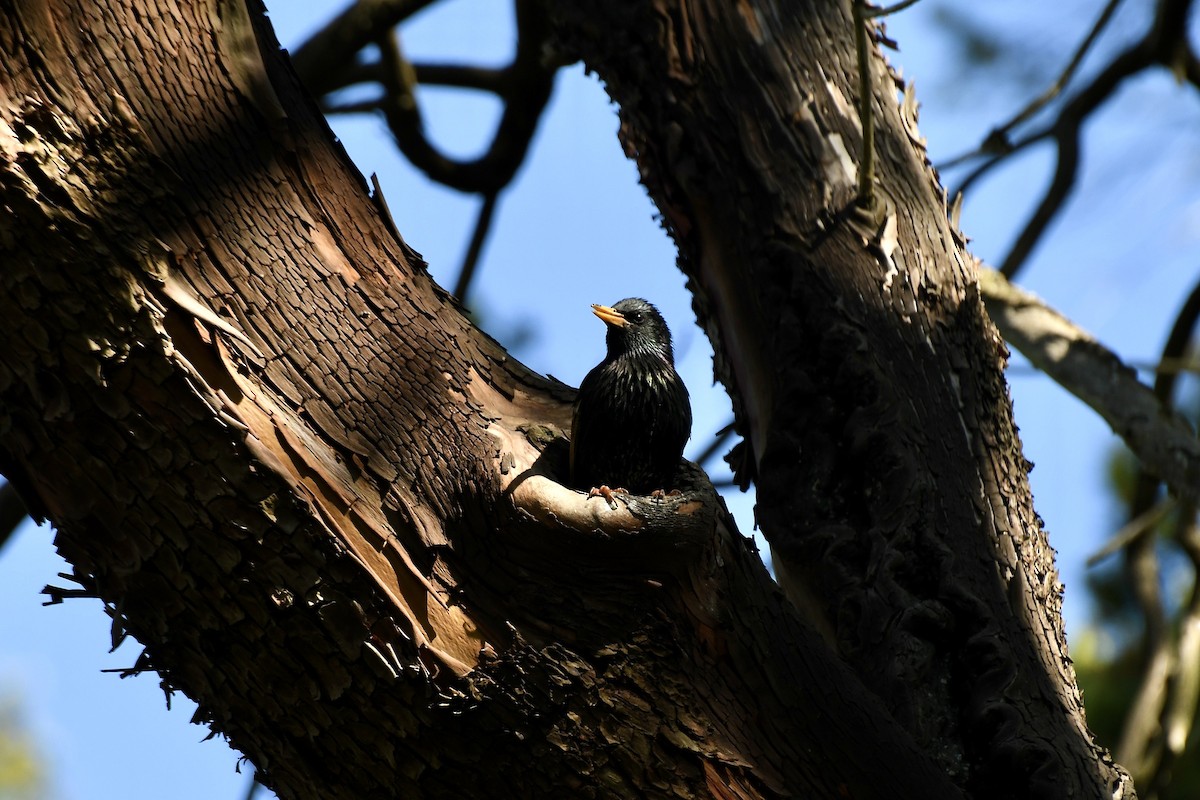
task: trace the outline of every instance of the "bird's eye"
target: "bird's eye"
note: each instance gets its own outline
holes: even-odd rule
[[[628,318],[631,321],[636,324],[642,323],[644,319],[643,313],[639,311],[635,311],[630,314]]]

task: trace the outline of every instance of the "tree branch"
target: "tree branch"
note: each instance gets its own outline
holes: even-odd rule
[[[1089,32],[1077,49],[1060,75],[1044,92],[1032,101],[1023,109],[1006,122],[993,128],[976,149],[951,159],[942,165],[942,170],[982,155],[993,154],[1009,154],[1014,148],[1009,142],[1009,133],[1016,127],[1029,119],[1059,95],[1070,81],[1079,65],[1113,15],[1122,0],[1109,0]]]
[[[1094,567],[1108,557],[1125,549],[1137,538],[1149,533],[1157,525],[1172,511],[1176,509],[1178,502],[1175,498],[1167,497],[1125,524],[1098,550],[1086,559],[1086,567]]]
[[[541,10],[530,0],[516,0],[519,37],[516,55],[510,68],[510,91],[503,97],[505,109],[488,152],[478,159],[464,162],[446,158],[426,139],[415,92],[416,74],[401,52],[398,33],[393,32],[380,42],[385,95],[381,105],[389,126],[400,148],[413,164],[437,181],[463,191],[487,193],[497,191],[508,183],[522,162],[552,89],[556,68],[544,66],[541,56],[549,34]]]
[[[413,62],[411,66],[418,84],[435,85],[484,91],[503,96],[513,90],[510,69],[463,65],[431,64]],[[371,83],[384,83],[384,71],[382,61],[377,60],[367,63],[355,63],[347,66],[340,74],[341,82],[322,96],[322,108],[328,113],[342,113],[342,107],[328,104],[329,95],[341,89],[358,84]],[[362,104],[360,110],[378,110],[381,106],[381,100]]]
[[[735,433],[733,421],[731,421],[717,432],[714,438],[701,454],[696,459],[696,463],[705,468],[709,461],[726,445],[729,440]]]
[[[1178,627],[1173,662],[1175,666],[1161,720],[1162,755],[1151,784],[1161,794],[1169,781],[1173,764],[1184,752],[1195,722],[1200,692],[1200,528],[1195,523],[1196,508],[1190,507],[1181,517],[1179,534],[1177,539],[1189,562],[1192,574],[1192,590]]]
[[[890,6],[867,8],[865,15],[868,19],[888,16],[904,10],[916,4],[919,0],[902,0]]]
[[[1171,696],[1169,683],[1178,665],[1178,650],[1184,642],[1172,642],[1159,597],[1156,538],[1148,528],[1129,543],[1126,551],[1125,566],[1143,616],[1145,631],[1145,661],[1135,698],[1126,717],[1118,747],[1122,758],[1128,761],[1131,772],[1140,777],[1150,779],[1161,773],[1169,756],[1165,749],[1162,726],[1170,710]],[[1161,359],[1165,361],[1176,360],[1183,356],[1194,336],[1200,317],[1200,282],[1186,299],[1173,324],[1162,350]],[[1143,462],[1136,478],[1130,513],[1135,519],[1145,514],[1156,503],[1160,490],[1160,475]],[[1170,411],[1174,406],[1179,376],[1178,372],[1158,372],[1155,376],[1153,395],[1163,409]],[[1195,499],[1186,498],[1180,524],[1190,525],[1195,512]],[[1181,541],[1186,553],[1187,541]],[[1180,634],[1193,635],[1185,629]]]
[[[1025,797],[1097,796],[1101,786],[1129,788],[1118,768],[1078,771],[1100,748],[1088,737],[1061,640],[1060,597],[1045,537],[1033,511],[996,354],[996,333],[983,313],[961,237],[950,226],[938,182],[920,155],[920,137],[895,101],[900,86],[871,48],[877,192],[895,210],[868,232],[852,222],[858,189],[853,164],[863,138],[854,69],[832,70],[813,43],[833,41],[848,66],[857,33],[850,3],[828,4],[820,14],[782,13],[780,6],[720,2],[616,4],[593,1],[551,6],[575,37],[565,39],[598,72],[621,109],[621,139],[677,244],[701,323],[714,341],[716,373],[729,389],[749,460],[757,467],[758,521],[770,544],[781,586],[889,707],[946,763],[972,763],[970,783]],[[921,424],[946,413],[964,421],[966,433],[950,445]],[[960,631],[980,649],[963,661],[942,648]],[[964,288],[945,303],[929,304],[919,293],[932,286]],[[964,505],[946,481],[969,481],[982,504]],[[915,687],[975,687],[954,699],[911,691]],[[1034,716],[1043,732],[1032,739],[1014,732]],[[600,26],[621,33],[601,41],[577,33]],[[795,71],[826,78],[796,92]],[[949,357],[971,365],[946,371]],[[737,109],[713,98],[738,97]],[[800,197],[780,189],[804,185]]]
[[[1185,421],[1166,410],[1151,390],[1137,380],[1136,373],[1096,340],[1033,295],[1008,282],[999,272],[981,267],[979,271],[980,285],[988,311],[1006,340],[1033,362],[1037,367],[1100,414],[1146,466],[1164,480],[1181,497],[1200,502],[1200,443]]]
[[[291,54],[293,65],[303,81],[315,95],[320,96],[346,85],[345,75],[354,69],[357,54],[366,46],[380,40],[386,32],[425,7],[432,4],[435,0],[357,0]]]
[[[467,305],[467,295],[475,274],[481,252],[490,230],[498,201],[499,189],[483,193],[483,200],[476,221],[468,248],[455,285],[454,294],[460,303]]]
[[[1022,268],[1074,187],[1080,153],[1080,131],[1088,116],[1110,98],[1122,81],[1148,67],[1158,65],[1186,74],[1192,68],[1186,36],[1186,20],[1192,0],[1161,0],[1153,23],[1143,38],[1119,54],[1086,86],[1064,105],[1054,121],[1042,131],[1026,137],[1017,145],[1009,145],[1008,136],[1012,129],[1028,119],[1058,95],[1101,30],[1111,18],[1118,0],[1110,1],[1058,80],[1042,95],[1006,124],[992,130],[974,153],[952,159],[951,164],[961,163],[975,155],[994,154],[987,162],[972,172],[960,188],[961,192],[982,175],[1033,142],[1052,136],[1056,144],[1058,158],[1051,186],[1001,263],[1000,271],[1011,279]]]
[[[1072,120],[1064,123],[1054,136],[1057,146],[1057,163],[1053,179],[1041,202],[1018,236],[1016,241],[1003,261],[999,272],[1010,279],[1022,267],[1045,232],[1056,216],[1074,187],[1078,171],[1080,145],[1078,124]]]

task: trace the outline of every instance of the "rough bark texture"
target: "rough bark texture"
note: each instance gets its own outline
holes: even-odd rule
[[[871,60],[879,213],[863,216],[854,206],[861,137],[856,95],[853,26],[845,0],[787,4],[662,1],[636,4],[574,3],[556,7],[567,48],[600,74],[621,110],[623,140],[680,248],[680,266],[689,276],[698,315],[716,345],[718,378],[729,387],[758,478],[758,516],[786,590],[907,728],[976,797],[1114,796],[1133,789],[1087,729],[1061,625],[1061,593],[1051,551],[1033,505],[1002,372],[1006,350],[982,308],[972,259],[947,219],[944,192],[923,154],[914,98],[875,52]]]
[[[837,645],[831,650],[773,585],[700,475],[681,498],[612,509],[558,486],[571,392],[518,366],[456,311],[392,228],[308,101],[257,14],[236,2],[7,2],[0,3],[0,333],[0,466],[35,512],[51,518],[83,589],[107,601],[117,636],[132,632],[147,648],[138,664],[200,702],[200,716],[247,754],[282,797],[956,797],[963,788],[980,797],[1099,796],[1120,777],[1088,740],[1062,638],[1053,565],[1032,509],[998,364],[1002,348],[981,312],[971,273],[941,215],[939,191],[889,99],[875,103],[886,124],[881,181],[894,213],[868,243],[841,212],[851,199],[850,29],[841,6],[810,4],[783,17],[768,7],[563,6],[560,35],[603,74],[623,108],[625,137],[675,234],[761,474],[760,514],[791,574],[790,589],[822,597],[812,616]]]

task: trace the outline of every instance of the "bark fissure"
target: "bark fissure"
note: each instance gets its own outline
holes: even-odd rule
[[[233,3],[9,3],[0,4],[0,201],[13,213],[1,219],[0,469],[58,529],[57,542],[81,582],[146,649],[138,664],[200,702],[199,719],[231,738],[283,797],[648,797],[995,796],[1003,780],[1024,796],[1045,796],[1055,781],[1082,794],[1120,774],[1099,760],[1085,734],[1062,641],[1054,566],[1033,512],[998,365],[1003,349],[985,318],[934,177],[900,135],[913,136],[880,89],[880,189],[893,215],[869,230],[853,217],[855,128],[845,10],[834,4],[785,13],[767,4],[636,4],[556,9],[555,31],[599,70],[622,105],[622,136],[674,235],[760,477],[760,520],[774,543],[790,601],[771,581],[702,476],[691,472],[681,497],[608,504],[561,486],[572,391],[528,371],[466,320],[384,218],[282,58],[256,6],[248,15]],[[746,89],[732,107],[725,86]]]
[[[913,735],[936,754],[945,770],[980,795],[1057,797],[1068,791],[1104,793],[1128,783],[1087,733],[1061,626],[1061,591],[1046,538],[1035,515],[1000,367],[1006,354],[979,301],[972,261],[945,215],[945,194],[924,158],[914,114],[891,101],[901,84],[874,56],[878,189],[885,215],[864,225],[851,210],[857,168],[848,162],[861,137],[854,102],[852,29],[843,3],[810,4],[803,13],[777,14],[770,3],[660,3],[626,6],[577,5],[556,9],[567,43],[600,75],[622,111],[622,136],[680,249],[680,263],[695,293],[697,314],[717,346],[716,373],[733,395],[737,426],[747,439],[758,474],[759,521],[772,546],[783,586]],[[591,25],[622,32],[603,39],[585,34]],[[755,342],[751,354],[729,348],[730,342]],[[798,91],[790,76],[805,76],[811,89]],[[771,19],[771,37],[761,35],[760,19]],[[723,100],[732,90],[740,99],[733,108]]]

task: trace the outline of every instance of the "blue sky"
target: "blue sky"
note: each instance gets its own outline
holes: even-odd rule
[[[675,333],[679,367],[692,393],[696,420],[689,452],[696,455],[729,417],[728,400],[712,383],[711,351],[694,321],[671,243],[654,221],[655,212],[616,140],[617,116],[599,84],[576,67],[564,72],[526,163],[502,201],[474,291],[485,325],[504,342],[526,327],[535,334],[514,354],[532,367],[574,385],[603,354],[603,329],[587,306],[637,294],[659,304]],[[25,526],[0,556],[0,697],[18,697],[51,774],[53,796],[64,800],[234,798],[244,795],[248,777],[235,773],[236,754],[189,721],[194,706],[177,696],[169,713],[153,675],[124,680],[100,670],[130,666],[138,653],[134,642],[109,655],[108,621],[95,600],[42,608],[40,589],[66,567],[53,553],[50,530]],[[1193,144],[1200,117],[1194,98],[1162,74],[1140,79],[1086,128],[1087,148],[1077,193],[1022,276],[1022,282],[1133,362],[1151,362],[1166,334],[1171,314],[1200,272],[1200,158]],[[1077,632],[1087,620],[1083,561],[1117,525],[1104,490],[1102,462],[1114,438],[1096,416],[1016,357],[1009,377],[1027,457],[1037,464],[1032,479],[1038,511],[1046,521],[1065,585],[1068,628]],[[964,77],[951,40],[935,26],[937,2],[929,0],[887,22],[903,51],[888,57],[915,81],[923,106],[921,125],[935,162],[971,147],[1029,96],[1030,87]],[[334,120],[335,129],[364,174],[377,173],[397,225],[444,285],[453,284],[479,201],[432,185],[398,156],[379,119]],[[412,59],[502,64],[512,48],[512,26],[502,3],[454,0],[424,14],[405,29],[404,44]],[[965,205],[962,223],[977,256],[997,262],[1048,182],[1049,151],[1034,152],[981,186]],[[421,95],[431,137],[453,154],[471,155],[483,147],[500,108],[495,102],[430,89]],[[1048,64],[1064,62],[1095,11],[1056,12],[1029,0],[988,6],[997,29],[1027,31],[1029,46],[1049,54]],[[281,42],[293,46],[341,7],[341,2],[269,2]],[[752,495],[729,498],[745,534],[752,528]],[[1126,40],[1140,31],[1136,10],[1118,18],[1112,41]]]

